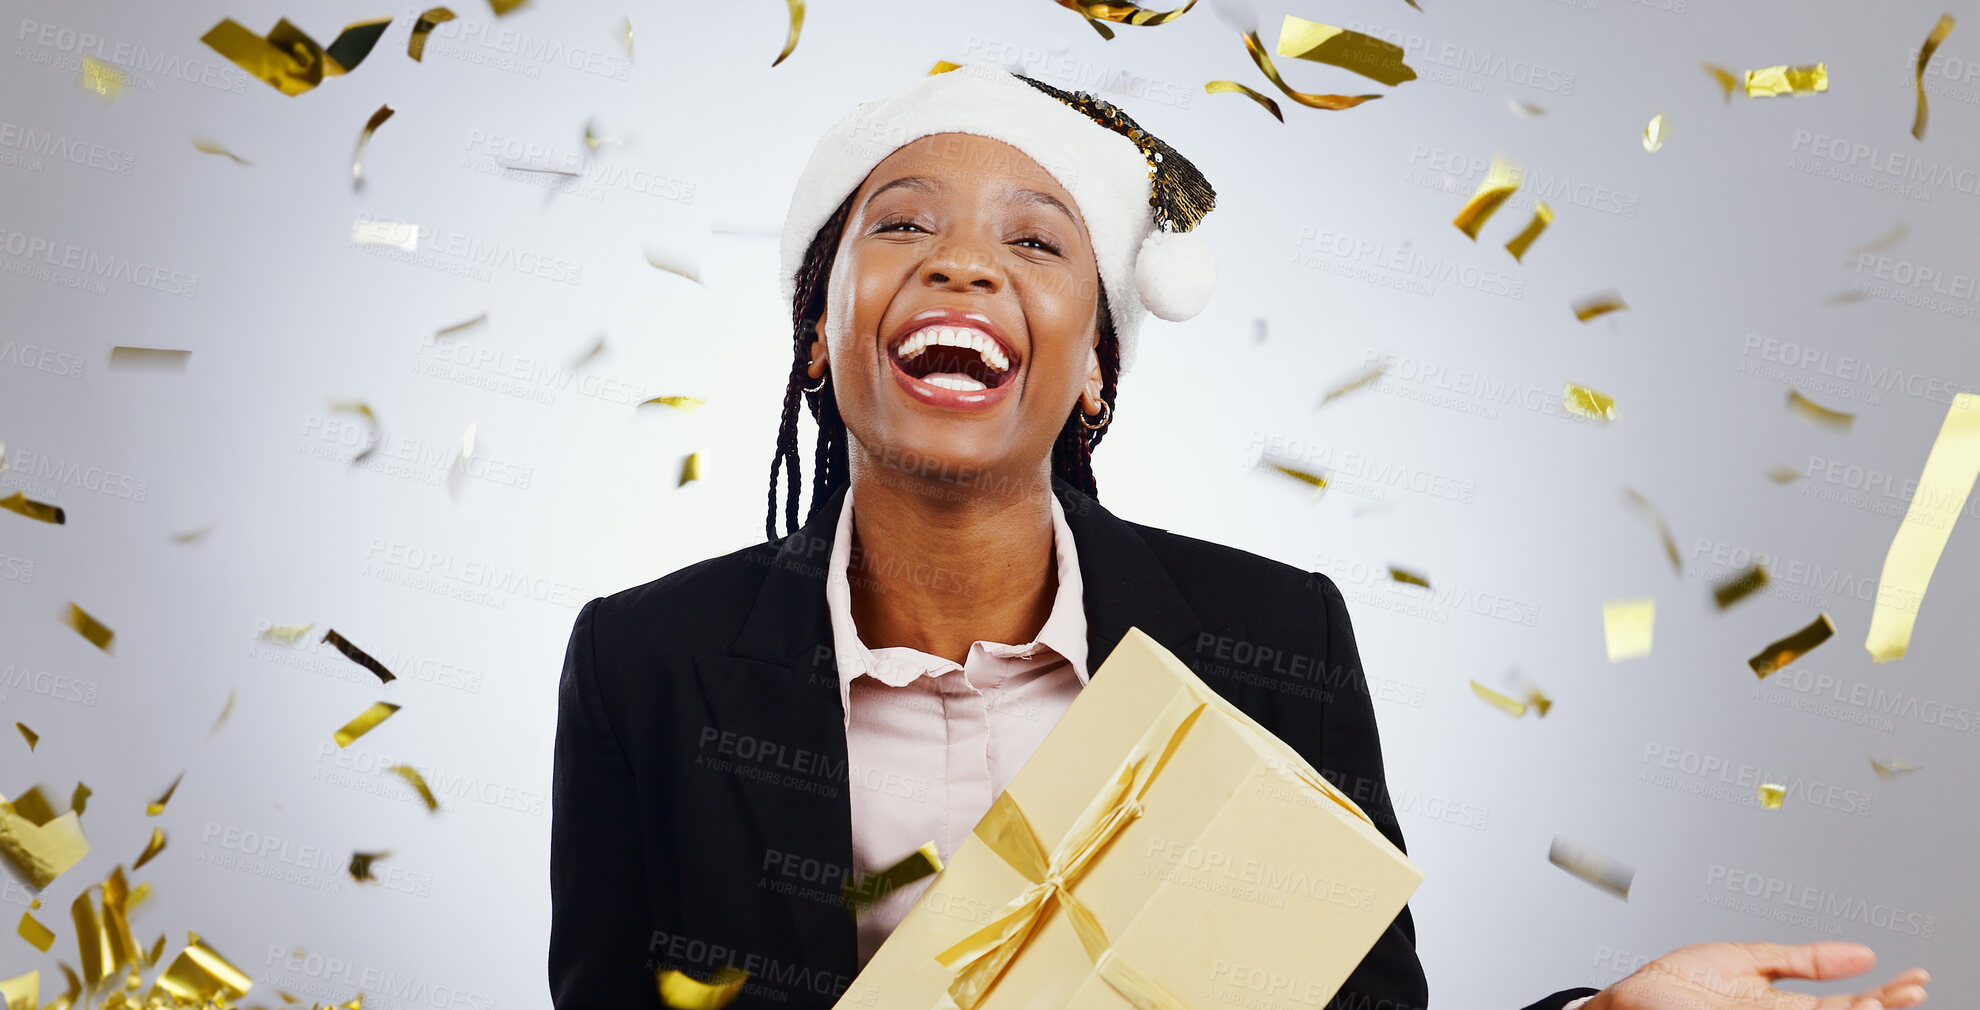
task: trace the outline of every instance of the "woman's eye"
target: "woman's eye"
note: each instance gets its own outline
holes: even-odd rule
[[[920,231],[920,226],[911,221],[906,221],[894,221],[884,222],[875,228],[876,232],[886,232],[904,228],[912,228]]]
[[[1034,247],[1057,255],[1061,251],[1056,245],[1045,239],[1035,236],[1027,236],[1014,241],[1019,244],[1032,242]]]

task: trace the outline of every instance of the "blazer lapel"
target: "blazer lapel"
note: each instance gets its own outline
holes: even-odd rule
[[[1053,483],[1075,539],[1083,586],[1089,638],[1088,669],[1095,672],[1131,627],[1138,627],[1187,662],[1202,624],[1142,537],[1127,523],[1100,506],[1096,500],[1055,477]]]

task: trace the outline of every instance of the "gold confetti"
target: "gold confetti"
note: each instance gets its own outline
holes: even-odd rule
[[[1612,663],[1649,656],[1652,651],[1655,611],[1655,597],[1642,597],[1607,601],[1603,605],[1604,636],[1608,659]]]
[[[55,818],[36,788],[12,803],[0,795],[0,854],[37,889],[43,889],[89,853],[90,845],[81,829],[78,815],[74,810]]]
[[[842,901],[848,909],[855,908],[874,902],[911,883],[941,871],[944,865],[932,839],[884,871],[848,882],[842,890]]]
[[[232,712],[236,703],[237,689],[230,689],[230,694],[214,724],[209,731],[208,738],[216,734]]]
[[[1524,172],[1519,165],[1496,153],[1486,177],[1452,222],[1465,235],[1475,241],[1482,226],[1493,214],[1521,185]]]
[[[1264,460],[1265,465],[1272,470],[1310,485],[1315,488],[1315,497],[1319,497],[1327,488],[1329,481],[1328,475],[1308,471],[1295,467]]]
[[[1287,97],[1306,107],[1338,111],[1352,108],[1367,101],[1383,97],[1375,94],[1352,96],[1329,94],[1302,93],[1291,88],[1283,79],[1272,62],[1255,31],[1247,31],[1243,36],[1246,47],[1256,65]]]
[[[449,335],[469,328],[485,322],[489,314],[485,311],[480,314],[464,321],[441,329],[435,332],[436,337]]]
[[[1874,770],[1880,779],[1887,781],[1902,774],[1918,770],[1922,767],[1898,760],[1881,761],[1872,755],[1870,761]]]
[[[1311,21],[1288,14],[1283,19],[1275,54],[1342,68],[1387,85],[1397,85],[1417,78],[1416,72],[1404,63],[1405,53],[1402,47],[1361,33]]]
[[[364,150],[375,130],[392,117],[395,111],[386,104],[382,105],[372,114],[362,131],[356,145],[352,165],[352,175],[355,185],[361,185],[363,180],[361,163]]]
[[[1205,93],[1240,93],[1250,98],[1273,115],[1283,124],[1284,116],[1275,100],[1243,84],[1227,80],[1213,80],[1204,85]]]
[[[87,640],[104,652],[110,652],[114,635],[113,631],[71,601],[64,617],[64,623],[79,633]]]
[[[454,20],[456,16],[450,9],[444,6],[430,8],[421,13],[415,23],[408,42],[408,55],[416,61],[423,61],[423,51],[431,33],[439,24]]]
[[[1550,710],[1553,702],[1538,686],[1531,683],[1515,669],[1512,675],[1513,681],[1523,693],[1528,706],[1534,710],[1537,718],[1544,718]]]
[[[1826,300],[1828,304],[1843,304],[1859,302],[1866,300],[1868,296],[1866,291],[1858,289],[1844,291],[1832,296]]]
[[[30,944],[43,953],[50,951],[56,935],[33,916],[31,912],[24,912],[17,928],[17,933]]]
[[[405,764],[392,765],[388,770],[398,775],[416,790],[430,811],[438,811],[438,800],[417,769]]]
[[[0,1005],[4,1005],[5,1010],[34,1010],[38,1006],[39,984],[39,970],[31,970],[25,974],[7,979],[0,979]]]
[[[182,771],[159,798],[147,804],[146,812],[148,816],[158,816],[162,814],[186,773]]]
[[[1646,152],[1654,153],[1660,149],[1663,144],[1666,130],[1666,122],[1664,114],[1660,112],[1650,120],[1643,133],[1642,143]]]
[[[641,403],[640,406],[655,404],[661,404],[685,411],[692,411],[704,405],[706,401],[695,397],[671,395],[655,397]]]
[[[49,1007],[43,1010],[68,1010],[75,1005],[82,993],[82,984],[75,972],[65,963],[57,962],[66,979],[66,989],[64,995]]]
[[[80,84],[82,88],[108,101],[115,101],[120,97],[124,81],[122,73],[113,66],[84,53],[81,57],[81,69]]]
[[[186,369],[192,352],[188,350],[114,345],[110,357],[110,369],[121,371],[171,371],[182,372]]]
[[[1674,538],[1662,514],[1645,496],[1631,488],[1625,487],[1626,496],[1653,522],[1659,534],[1665,553],[1675,572],[1682,574],[1682,565],[1681,554]]]
[[[1385,369],[1378,366],[1344,385],[1326,393],[1321,402],[1322,406],[1353,391],[1363,387],[1382,377],[1385,373]]]
[[[1527,709],[1526,704],[1486,686],[1475,680],[1471,680],[1470,684],[1473,691],[1478,697],[1511,716],[1516,718],[1523,717]]]
[[[778,65],[793,52],[798,42],[805,13],[804,0],[786,0],[789,11],[789,27],[787,40],[784,47],[772,64],[773,68]]]
[[[1634,874],[1632,867],[1569,841],[1556,834],[1550,848],[1549,859],[1551,863],[1620,899],[1627,901]]]
[[[142,867],[164,849],[166,842],[166,837],[162,828],[154,827],[151,837],[145,848],[133,864],[132,869],[134,871]]]
[[[595,150],[602,145],[620,143],[619,137],[614,136],[606,136],[598,133],[595,128],[593,120],[587,120],[584,129],[584,139],[589,148]]]
[[[240,165],[251,167],[253,163],[244,159],[230,150],[217,140],[197,135],[192,135],[190,140],[195,149],[206,154],[228,157]]]
[[[348,871],[351,877],[358,882],[372,882],[376,880],[371,871],[372,862],[388,857],[392,853],[388,850],[377,852],[354,852],[349,862]]]
[[[677,257],[655,247],[649,246],[643,250],[648,263],[655,268],[678,275],[699,284],[698,265],[693,261],[693,257],[684,255]]]
[[[1889,232],[1877,239],[1852,251],[1854,256],[1881,251],[1894,245],[1903,239],[1908,233],[1908,226],[1903,223],[1899,223]]]
[[[353,222],[351,243],[357,245],[376,245],[396,247],[408,252],[416,251],[418,243],[418,226],[412,223],[361,219]]]
[[[85,810],[87,802],[93,791],[85,784],[79,781],[73,792],[70,805],[73,812],[80,816]]]
[[[1758,678],[1763,678],[1785,667],[1829,639],[1836,632],[1827,614],[1819,614],[1817,619],[1799,631],[1768,645],[1747,661]]]
[[[1884,561],[1871,623],[1865,644],[1875,664],[1898,660],[1906,654],[1920,606],[1943,550],[1980,474],[1980,394],[1957,394],[1929,453],[1915,491]]]
[[[1087,2],[1083,0],[1055,0],[1059,5],[1080,13],[1090,21],[1102,21],[1139,26],[1159,26],[1179,18],[1195,5],[1196,0],[1189,0],[1180,7],[1167,11],[1152,11],[1133,3],[1105,2]]]
[[[1552,222],[1554,215],[1550,206],[1543,201],[1536,201],[1534,216],[1522,231],[1506,244],[1507,251],[1513,255],[1516,261],[1523,262],[1523,257],[1529,247]]]
[[[1768,783],[1760,783],[1757,789],[1759,801],[1763,809],[1772,810],[1781,809],[1786,795],[1786,788],[1778,784]]]
[[[661,1001],[674,1010],[720,1010],[736,998],[749,976],[748,972],[730,966],[717,970],[708,982],[701,982],[678,970],[666,969],[656,971],[656,982]]]
[[[1785,94],[1806,94],[1824,92],[1829,88],[1825,62],[1811,65],[1779,66],[1746,71],[1745,88],[1748,97],[1770,97]]]
[[[1713,64],[1707,63],[1701,65],[1711,74],[1722,89],[1725,102],[1729,104],[1731,98],[1740,84],[1740,77],[1727,68]]]
[[[333,736],[339,747],[344,747],[367,733],[399,710],[400,706],[387,702],[377,702],[338,730]]]
[[[1807,475],[1790,466],[1781,465],[1774,468],[1767,473],[1768,480],[1777,484],[1788,484]]]
[[[1389,574],[1393,581],[1429,589],[1430,585],[1426,577],[1391,565],[1388,569]]]
[[[1811,421],[1846,433],[1853,424],[1855,414],[1825,408],[1804,397],[1796,390],[1790,389],[1787,394],[1787,403],[1790,409]]]
[[[634,29],[629,17],[626,17],[620,33],[620,39],[625,50],[630,58],[633,54],[633,47]]]
[[[314,627],[314,622],[298,625],[274,625],[261,632],[259,637],[264,640],[286,645],[293,645]]]
[[[388,683],[396,679],[395,675],[381,663],[333,629],[329,629],[321,641],[330,644],[352,661],[374,673],[382,683]]]
[[[575,371],[589,362],[604,350],[605,342],[603,335],[600,335],[584,353],[569,363],[567,370]]]
[[[676,487],[701,479],[701,453],[697,451],[689,454],[683,460],[681,472]]]
[[[1571,309],[1578,320],[1585,323],[1604,314],[1629,308],[1620,295],[1614,292],[1604,292],[1589,296],[1571,304]]]
[[[1769,578],[1764,566],[1756,563],[1733,579],[1715,588],[1713,594],[1715,603],[1718,609],[1723,610],[1768,584]]]
[[[489,0],[490,6],[497,17],[502,17],[513,11],[522,4],[525,0]]]
[[[959,69],[961,65],[944,60],[936,62],[927,73],[927,76],[933,76],[937,74],[944,73],[954,70]]]
[[[200,39],[250,75],[291,97],[313,89],[329,77],[340,76],[356,68],[368,54],[392,19],[388,17],[355,22],[346,27],[329,47],[323,47],[286,19],[279,20],[264,39],[232,19],[223,19]]]
[[[173,960],[151,991],[151,997],[156,998],[161,990],[180,1000],[191,1001],[197,1005],[212,1002],[224,1003],[242,998],[252,986],[252,979],[203,942],[196,934],[188,933],[188,944]]]
[[[28,499],[23,492],[18,491],[0,501],[0,507],[37,521],[60,525],[66,523],[65,510],[59,506]]]
[[[1538,105],[1518,99],[1512,96],[1507,96],[1507,104],[1511,111],[1516,115],[1527,118],[1541,116],[1546,114],[1546,110]]]
[[[354,465],[365,459],[374,451],[381,440],[378,420],[372,408],[364,401],[331,401],[328,408],[334,411],[342,411],[359,413],[369,421],[372,427],[372,435],[366,448],[351,459]]]
[[[39,734],[34,731],[23,723],[16,721],[16,727],[26,741],[32,753],[38,742]]]
[[[1590,388],[1567,381],[1564,387],[1562,398],[1563,406],[1569,413],[1594,420],[1611,421],[1615,419],[1614,398]]]

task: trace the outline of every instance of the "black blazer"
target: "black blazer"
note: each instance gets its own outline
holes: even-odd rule
[[[550,986],[558,1010],[659,1006],[653,971],[674,966],[701,978],[728,964],[752,973],[734,1008],[829,1008],[857,973],[855,923],[838,897],[852,865],[846,743],[824,582],[843,491],[795,534],[687,567],[655,581],[587,602],[576,619],[561,676],[552,804]],[[1238,550],[1121,520],[1079,491],[1055,480],[1081,565],[1089,633],[1089,668],[1096,670],[1130,626],[1138,626],[1192,667],[1208,684],[1292,746],[1352,798],[1399,849],[1404,842],[1386,789],[1377,726],[1343,598],[1330,579]],[[1405,908],[1376,943],[1331,1005],[1342,1010],[1405,1010],[1427,1006],[1411,913]],[[1593,989],[1559,992],[1528,1010],[1550,1010]]]

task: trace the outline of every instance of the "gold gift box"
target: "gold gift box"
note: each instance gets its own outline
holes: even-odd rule
[[[1147,634],[1133,628],[846,992],[839,1008],[1010,1010],[1028,1008],[1189,1010],[1230,1005],[1323,1007],[1405,905],[1423,875],[1364,815],[1288,745],[1218,695]]]

